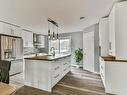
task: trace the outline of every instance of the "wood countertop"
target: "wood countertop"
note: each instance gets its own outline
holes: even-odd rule
[[[105,60],[103,61],[107,61],[120,62],[127,62],[127,60],[120,59],[116,59],[116,57],[114,56],[109,56],[111,55],[107,56],[100,56]]]
[[[48,61],[52,61],[66,57],[71,56],[71,54],[65,54],[67,55],[61,54],[54,56],[49,55],[51,56],[45,55],[41,56],[37,56],[25,58],[25,59],[32,60],[37,60]]]

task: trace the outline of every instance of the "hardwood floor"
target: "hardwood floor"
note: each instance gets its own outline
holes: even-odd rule
[[[104,92],[104,88],[101,80],[99,75],[94,74],[87,71],[83,71],[82,69],[78,69],[72,68],[71,72],[68,73],[57,85],[53,88],[53,92],[51,93],[44,91],[33,88],[26,86],[21,87],[16,93],[15,95],[109,95]]]
[[[24,84],[23,73],[21,73],[10,77],[10,85],[13,85],[17,87],[15,88],[22,88],[20,87],[24,86]]]

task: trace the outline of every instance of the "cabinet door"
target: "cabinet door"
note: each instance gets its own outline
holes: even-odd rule
[[[88,33],[84,33],[83,36],[83,55],[84,53],[83,57],[84,55],[83,62],[83,69],[93,72],[94,72],[94,32],[90,32]]]
[[[8,24],[3,23],[3,34],[10,35],[12,35],[13,31],[12,26]]]
[[[40,48],[44,48],[45,46],[45,37],[43,35],[39,35],[38,37],[38,41],[40,45],[39,46]]]
[[[115,56],[116,55],[115,44],[115,36],[116,38],[115,34],[116,36],[115,31],[115,6],[114,6],[109,16],[109,54]]]
[[[109,27],[108,18],[102,18],[99,23],[99,35],[100,39],[99,41],[101,48],[101,56],[107,56],[109,53]]]
[[[31,32],[26,31],[22,30],[23,45],[25,47],[33,47],[33,33]]]
[[[116,32],[116,58],[119,59],[124,59],[122,60],[127,59],[127,46],[126,42],[127,38],[127,11],[126,13],[127,7],[127,1],[125,1],[123,2],[117,3],[115,7],[116,9],[115,18],[115,22],[116,28],[115,26]]]
[[[29,37],[28,35],[27,39],[28,37],[28,45],[29,47],[33,47],[33,33],[32,32],[28,32]]]
[[[27,32],[22,30],[22,34],[23,42],[23,47],[27,47],[28,46],[28,42],[26,37],[27,33]]]
[[[8,35],[17,36],[21,37],[21,28],[19,27],[14,26],[1,22],[0,23],[0,34],[4,34]]]
[[[13,35],[16,36],[21,37],[21,28],[19,27],[12,26],[13,32],[12,36]]]
[[[0,34],[3,34],[3,24],[4,23],[0,22]]]

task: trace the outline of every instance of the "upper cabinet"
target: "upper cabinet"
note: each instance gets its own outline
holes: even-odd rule
[[[19,27],[8,24],[1,22],[0,23],[0,34],[3,34],[8,35],[21,37],[22,33],[21,28]]]
[[[116,56],[115,42],[115,39],[116,35],[115,34],[116,32],[115,29],[116,31],[115,27],[116,29],[115,23],[116,25],[115,20],[115,16],[116,18],[115,14],[116,10],[115,12],[116,4],[112,9],[110,14],[109,17],[109,54],[115,56]]]
[[[101,56],[107,56],[109,53],[109,26],[108,17],[104,18],[101,18],[99,24],[99,35],[100,41],[99,39],[99,44],[101,48]]]
[[[22,34],[23,42],[23,47],[33,47],[33,33],[29,31],[22,30]]]
[[[127,1],[122,2],[116,3],[111,12],[109,16],[109,49],[110,47],[109,51],[110,55],[116,56],[117,59],[127,59],[127,44],[125,42],[127,39],[127,11],[126,13],[127,7]]]

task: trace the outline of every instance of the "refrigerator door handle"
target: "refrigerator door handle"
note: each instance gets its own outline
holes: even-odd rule
[[[16,59],[16,47],[15,49],[16,45],[16,39],[12,39],[12,59]]]

